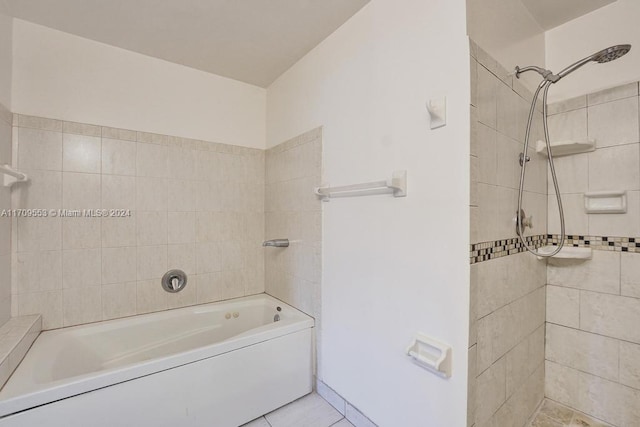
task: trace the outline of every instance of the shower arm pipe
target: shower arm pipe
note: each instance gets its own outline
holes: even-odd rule
[[[534,95],[529,113],[525,137],[524,148],[524,159],[522,163],[518,199],[518,213],[521,211],[523,198],[525,173],[526,173],[526,158],[529,142],[531,127],[538,97],[541,90],[543,90],[543,124],[549,162],[551,172],[553,177],[554,187],[559,208],[561,231],[560,241],[556,250],[548,254],[542,254],[528,246],[523,235],[524,234],[522,221],[520,221],[517,213],[517,233],[520,240],[524,247],[531,253],[538,256],[547,258],[555,255],[560,252],[564,244],[565,233],[565,229],[563,209],[552,156],[549,140],[548,129],[546,117],[547,111],[547,94],[549,88],[553,81],[545,79],[539,85]],[[527,67],[534,71],[536,67]],[[520,69],[524,72],[530,70]]]

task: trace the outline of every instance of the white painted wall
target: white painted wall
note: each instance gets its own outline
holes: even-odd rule
[[[408,169],[408,197],[375,196],[334,200],[324,205],[323,234],[322,337],[322,380],[381,426],[464,426],[466,413],[469,280],[468,248],[469,236],[469,61],[464,0],[376,0],[369,4],[267,88],[267,143],[270,147],[317,126],[323,125],[324,181],[336,185],[389,178],[393,170]],[[446,381],[411,363],[404,350],[418,330],[453,344],[453,377]],[[447,95],[448,126],[431,131],[425,105],[427,99]]]
[[[614,62],[606,64],[588,64],[554,86],[549,93],[549,100],[554,101],[566,99],[622,84],[640,80],[640,30],[638,30],[638,19],[640,15],[640,3],[636,0],[617,0],[616,2],[546,32],[546,61],[549,68],[556,72],[578,60],[611,45],[628,43],[633,45],[631,52],[624,57]]]
[[[264,149],[266,90],[262,88],[100,43],[20,20],[14,20],[13,105],[14,112],[33,115],[199,139]]]
[[[4,105],[7,109],[11,110],[11,95],[12,61],[12,39],[13,19],[0,13],[0,104]]]
[[[467,28],[469,36],[502,65],[507,71],[513,71],[516,65],[523,66],[532,65],[545,66],[545,31],[536,21],[520,0],[467,0]],[[535,88],[539,82],[539,76],[530,73],[522,76],[522,80],[529,89]]]

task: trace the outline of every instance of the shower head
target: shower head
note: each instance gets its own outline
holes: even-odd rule
[[[618,59],[628,53],[631,49],[631,44],[623,44],[621,45],[615,45],[604,49],[578,61],[567,67],[557,74],[553,74],[551,71],[535,66],[521,67],[516,67],[515,72],[516,77],[519,78],[522,73],[529,71],[534,71],[540,74],[544,78],[544,82],[556,83],[562,78],[586,64],[590,62],[605,63]]]
[[[631,45],[627,44],[622,45],[617,45],[604,49],[597,53],[593,55],[593,61],[600,63],[604,63],[612,61],[621,57],[628,53],[631,49]]]
[[[606,48],[572,64],[557,74],[558,78],[556,81],[590,62],[605,63],[618,59],[628,53],[631,49],[631,44],[624,44],[622,45],[616,45]]]

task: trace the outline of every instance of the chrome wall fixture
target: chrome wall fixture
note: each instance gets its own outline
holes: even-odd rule
[[[547,116],[547,98],[549,87],[556,83],[569,74],[590,62],[606,63],[622,57],[630,51],[631,45],[626,44],[612,46],[595,53],[572,64],[556,74],[546,69],[535,66],[520,67],[516,66],[515,75],[518,79],[522,73],[534,71],[541,75],[543,79],[538,86],[534,94],[529,113],[526,129],[523,152],[519,158],[521,169],[516,217],[516,231],[521,242],[528,251],[540,257],[551,257],[559,253],[563,246],[565,237],[565,219],[552,153],[548,129]],[[523,220],[525,216],[522,207],[524,182],[525,182],[526,165],[530,160],[527,155],[532,122],[538,97],[541,91],[543,92],[543,124],[549,167],[551,173],[559,211],[561,233],[557,248],[549,253],[543,253],[531,248],[527,243],[524,237],[524,228],[532,223],[529,217],[527,222]]]

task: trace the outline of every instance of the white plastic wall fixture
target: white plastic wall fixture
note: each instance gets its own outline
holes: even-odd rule
[[[582,141],[564,140],[562,141],[550,141],[552,156],[557,157],[571,155],[595,151],[595,140]],[[536,152],[542,156],[547,157],[548,155],[547,149],[545,141],[538,140],[536,146]]]
[[[450,378],[452,367],[451,364],[451,346],[429,337],[422,333],[418,333],[413,341],[406,350],[406,354],[411,357],[416,364],[444,378]]]
[[[25,182],[29,179],[27,175],[18,171],[14,169],[10,166],[5,164],[6,165],[0,165],[0,172],[3,176],[2,185],[5,187],[10,187],[15,184],[21,182]]]
[[[623,214],[627,212],[627,198],[626,191],[606,191],[604,192],[592,192],[584,194],[585,211],[589,214]]]
[[[441,98],[429,100],[426,104],[426,107],[430,115],[431,120],[430,123],[430,128],[434,129],[442,127],[446,125],[446,96]]]

